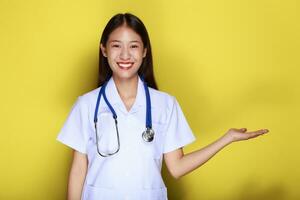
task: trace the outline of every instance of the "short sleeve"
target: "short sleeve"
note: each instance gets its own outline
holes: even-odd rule
[[[173,98],[173,104],[170,115],[167,121],[167,126],[165,130],[165,135],[163,153],[166,153],[175,150],[193,142],[196,139],[184,115],[182,111],[180,106],[175,97],[171,97]]]
[[[88,134],[88,124],[89,126],[88,119],[89,121],[88,114],[88,108],[84,102],[83,101],[81,96],[79,96],[76,101],[73,105],[69,114],[65,122],[56,139],[60,142],[82,153],[86,154],[87,150],[86,150]]]

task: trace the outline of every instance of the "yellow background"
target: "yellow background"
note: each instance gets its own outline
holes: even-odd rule
[[[33,199],[54,200],[65,199],[68,174],[72,150],[56,141],[56,137],[66,118],[76,97],[97,87],[99,41],[104,26],[113,15],[119,12],[131,12],[141,18],[148,30],[152,44],[156,78],[160,89],[176,96],[198,141],[184,149],[186,153],[204,147],[220,137],[230,128],[247,127],[249,131],[264,128],[270,129],[269,134],[250,140],[233,143],[225,148],[201,167],[178,180],[172,179],[164,166],[163,173],[168,189],[169,199],[238,200],[300,199],[299,183],[300,179],[299,132],[300,97],[299,60],[300,46],[299,3],[295,0],[240,0],[184,1],[92,0],[88,1],[54,0],[43,1],[37,0],[0,0],[0,68],[1,111],[0,168],[0,199]]]

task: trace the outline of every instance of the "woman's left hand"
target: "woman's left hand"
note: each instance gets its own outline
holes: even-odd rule
[[[228,137],[231,142],[239,141],[242,140],[246,140],[257,137],[257,136],[262,135],[270,131],[267,129],[262,129],[254,131],[246,132],[248,130],[245,128],[238,129],[234,128],[232,128],[228,130],[224,136],[224,137]]]

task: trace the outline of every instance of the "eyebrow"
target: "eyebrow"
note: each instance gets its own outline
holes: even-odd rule
[[[108,43],[117,42],[122,42],[119,40],[112,40]],[[141,42],[137,40],[133,40],[129,42],[136,42],[140,43]]]

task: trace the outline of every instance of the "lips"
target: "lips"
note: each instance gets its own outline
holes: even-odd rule
[[[130,69],[133,65],[135,63],[131,62],[117,62],[118,65],[121,69],[126,70]]]

